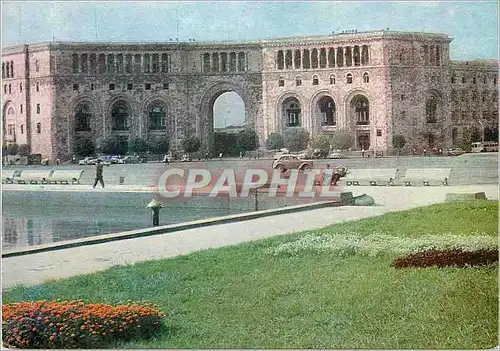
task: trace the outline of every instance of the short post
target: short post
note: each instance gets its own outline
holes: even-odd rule
[[[159,210],[163,207],[162,203],[157,201],[153,199],[147,206],[152,212],[153,227],[154,226],[158,226],[159,224]]]

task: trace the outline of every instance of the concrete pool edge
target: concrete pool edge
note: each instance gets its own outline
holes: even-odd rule
[[[188,229],[200,228],[208,226],[237,222],[259,218],[276,215],[303,211],[328,207],[336,207],[350,204],[349,198],[352,199],[352,193],[344,193],[347,197],[342,196],[341,199],[334,201],[326,201],[283,207],[279,208],[231,215],[187,222],[154,227],[134,230],[110,234],[106,234],[93,237],[35,246],[17,250],[2,252],[2,258],[16,257],[26,255],[90,245],[149,236],[176,232]]]

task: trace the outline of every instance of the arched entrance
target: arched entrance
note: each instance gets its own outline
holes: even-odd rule
[[[371,122],[370,109],[370,104],[368,99],[365,95],[361,94],[357,94],[352,97],[349,103],[349,116],[350,124],[354,126],[355,132],[355,145],[357,149],[362,150],[366,150],[370,149],[371,144],[370,135],[370,126]]]
[[[252,101],[249,96],[249,93],[238,85],[228,82],[221,82],[215,84],[208,89],[203,96],[200,106],[200,117],[197,122],[196,133],[200,138],[202,142],[202,151],[213,151],[215,139],[214,134],[216,131],[221,132],[236,132],[246,127],[253,128],[254,126],[255,114],[261,101]]]
[[[221,153],[225,156],[239,156],[237,136],[239,132],[245,128],[245,106],[241,97],[236,92],[226,92],[219,95],[215,100],[213,106],[214,144],[212,150],[212,154],[216,155]]]
[[[282,108],[282,113],[283,125],[286,127],[300,127],[302,124],[302,120],[301,105],[298,99],[294,97],[288,97],[283,101]]]
[[[316,107],[317,107],[316,111],[317,119],[319,119],[321,126],[334,126],[337,124],[336,117],[336,106],[334,100],[329,96],[324,96],[319,99]]]

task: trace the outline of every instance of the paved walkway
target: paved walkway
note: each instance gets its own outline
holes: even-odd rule
[[[443,202],[447,193],[456,192],[470,193],[484,191],[489,199],[498,200],[498,185],[477,185],[477,186],[443,187],[349,187],[355,196],[365,193],[373,196],[379,206],[367,207],[355,207],[349,206],[317,209],[306,212],[299,212],[187,230],[172,233],[112,242],[16,257],[2,258],[2,284],[4,288],[19,284],[37,284],[49,279],[56,279],[103,270],[116,265],[132,264],[136,262],[174,257],[206,249],[220,247],[290,233],[296,231],[320,228],[337,223],[380,215],[392,211],[396,211]]]

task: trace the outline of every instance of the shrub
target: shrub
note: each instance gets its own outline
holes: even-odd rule
[[[406,140],[403,135],[397,134],[399,135],[394,135],[393,138],[392,143],[393,141],[393,147],[397,149],[403,149],[406,144]]]
[[[126,155],[128,150],[128,142],[126,138],[127,137],[117,136],[113,136],[108,138],[103,141],[100,147],[100,151],[106,154],[115,155]]]
[[[181,140],[181,142],[183,150],[187,153],[193,153],[199,150],[201,146],[201,142],[199,138],[195,136],[188,136]]]
[[[133,138],[135,139],[131,139],[128,143],[128,152],[135,153],[143,153],[147,151],[148,151],[148,144],[144,139],[138,138]]]
[[[332,143],[333,147],[337,149],[345,150],[351,148],[354,144],[354,136],[350,133],[348,131],[342,130],[338,130],[338,131],[334,133]]]
[[[81,300],[60,302],[56,301],[39,301],[14,303],[2,306],[2,330],[4,343],[9,346],[19,348],[94,348],[119,339],[126,340],[142,336],[148,336],[155,332],[159,329],[163,313],[159,311],[151,304],[134,304],[113,306],[102,304],[84,304]]]
[[[495,249],[471,251],[464,251],[460,249],[452,249],[454,250],[436,251],[425,251],[411,254],[405,257],[396,259],[392,265],[397,268],[420,267],[440,267],[457,267],[482,266],[492,264],[498,261],[498,250]]]
[[[300,127],[293,127],[285,130],[283,136],[284,142],[284,146],[291,151],[299,151],[307,148],[310,138],[309,133],[304,129]]]
[[[20,144],[18,150],[18,154],[21,156],[29,156],[31,152],[31,148],[30,145],[26,144]]]
[[[282,135],[278,133],[273,133],[268,136],[268,137],[266,141],[266,148],[269,150],[274,150],[283,148],[284,144],[284,140]]]
[[[6,155],[17,155],[18,149],[19,148],[18,144],[12,143],[10,144],[8,144],[6,148]]]
[[[333,145],[332,141],[333,141],[331,136],[323,134],[316,136],[312,138],[311,143],[312,148],[317,149],[323,150],[324,151],[328,151],[330,150],[330,146]]]
[[[96,147],[93,141],[89,138],[82,137],[80,138],[76,138],[73,143],[73,152],[77,155],[85,157],[91,156],[95,153]]]
[[[170,141],[168,137],[166,136],[155,136],[157,137],[152,137],[148,139],[148,148],[151,153],[156,154],[167,154],[169,150],[170,146]]]
[[[252,129],[246,129],[241,131],[240,131],[237,136],[237,141],[238,149],[242,152],[251,151],[257,149],[259,145],[257,133]]]

